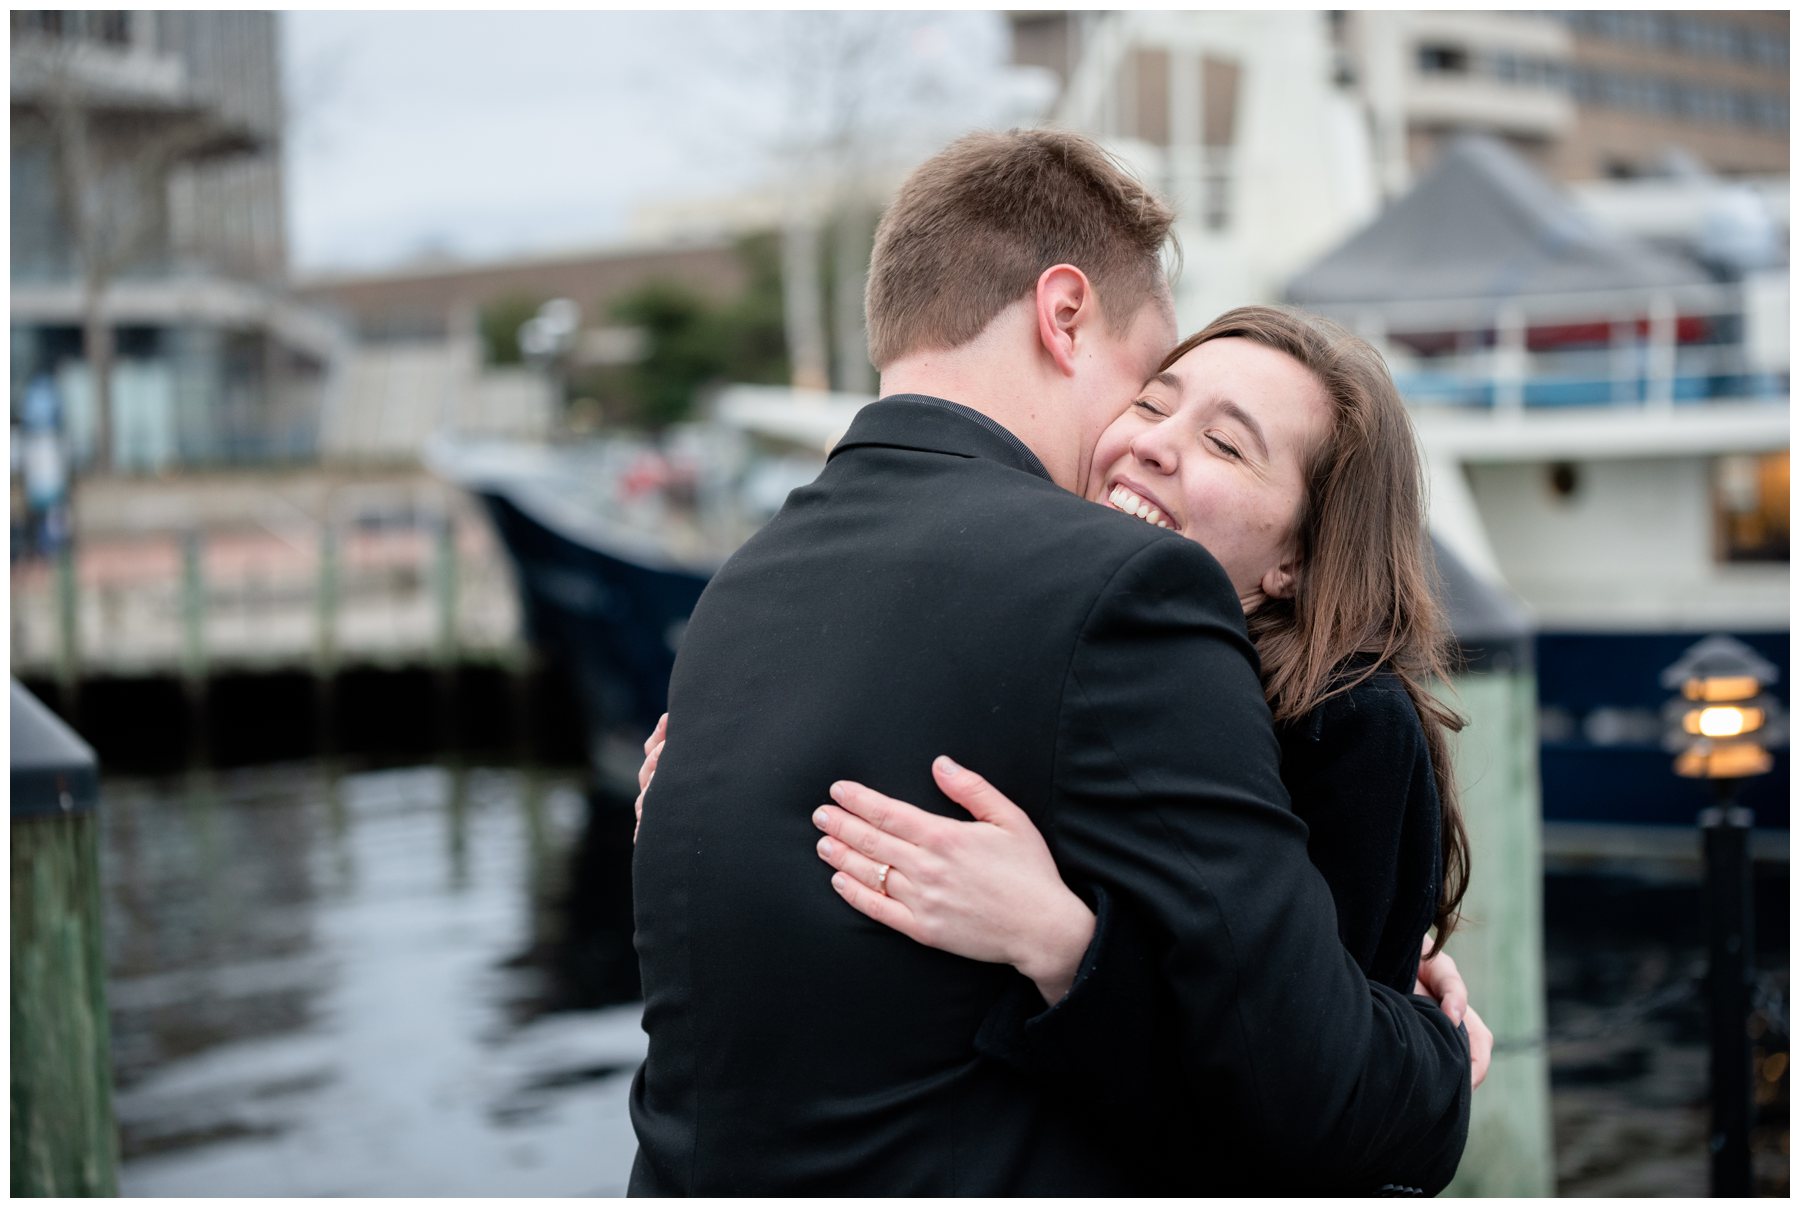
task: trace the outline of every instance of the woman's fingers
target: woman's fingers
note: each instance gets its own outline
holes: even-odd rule
[[[1018,806],[980,775],[957,764],[947,756],[940,756],[933,762],[932,769],[935,780],[945,795],[968,811],[976,820],[996,825],[1008,826],[1027,816]]]
[[[660,757],[666,746],[666,742],[659,742],[651,750],[640,768],[639,775],[640,790],[647,789],[660,762]]]
[[[1417,974],[1417,980],[1422,989],[1418,991],[1436,1000],[1446,1016],[1456,1023],[1462,1023],[1469,1008],[1468,990],[1453,959],[1445,952],[1441,951],[1434,957],[1422,961]],[[1429,935],[1424,938],[1421,955],[1428,954],[1432,940]]]
[[[822,859],[840,872],[849,875],[871,890],[892,897],[904,897],[910,884],[903,873],[892,865],[872,859],[839,840],[826,836],[819,840],[815,848]],[[889,869],[884,882],[882,868]]]
[[[644,746],[646,757],[638,772],[639,793],[634,806],[635,818],[633,842],[636,842],[642,819],[644,795],[652,780],[666,742],[666,731],[669,714],[665,712],[661,716],[651,735],[646,740]]]
[[[1491,1065],[1495,1037],[1473,1007],[1468,1007],[1464,1022],[1467,1028],[1470,1041],[1472,1080],[1472,1087],[1479,1087],[1487,1075]]]
[[[825,805],[814,811],[813,820],[818,828],[875,861],[892,864],[904,862],[909,852],[917,851],[913,845],[870,824],[846,809]]]
[[[941,823],[941,819],[906,802],[885,795],[854,781],[838,781],[831,785],[830,796],[839,806],[876,829],[914,844],[922,843],[935,825]]]
[[[879,894],[854,878],[841,871],[832,874],[831,885],[848,904],[866,916],[916,940],[914,916],[906,906],[890,896]]]
[[[664,713],[645,744],[646,759],[639,768],[638,777],[640,792],[647,788],[657,766],[666,741],[666,728],[669,714]]]

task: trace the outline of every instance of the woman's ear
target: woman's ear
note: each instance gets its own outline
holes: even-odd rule
[[[1044,271],[1038,280],[1035,292],[1035,308],[1040,342],[1060,373],[1072,377],[1076,371],[1076,338],[1099,313],[1091,285],[1082,270],[1068,264],[1058,264]]]
[[[1300,568],[1298,556],[1292,555],[1265,573],[1260,584],[1265,595],[1272,599],[1292,599],[1297,592]]]

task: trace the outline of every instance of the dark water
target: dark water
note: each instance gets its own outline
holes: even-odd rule
[[[634,1146],[624,1109],[627,1083],[644,1050],[636,1005],[570,1011],[569,965],[554,958],[565,935],[569,862],[580,843],[587,808],[574,779],[505,769],[422,768],[342,773],[312,763],[176,780],[107,782],[103,868],[107,893],[113,1034],[124,1195],[612,1195],[623,1191]]]
[[[1705,1196],[1709,1178],[1709,1021],[1702,980],[1707,969],[1701,887],[1696,869],[1691,876],[1562,875],[1548,878],[1545,891],[1547,1014],[1558,1193],[1585,1196]],[[1751,1023],[1757,1111],[1751,1138],[1756,1194],[1788,1195],[1789,897],[1786,865],[1758,865],[1754,891],[1755,985]]]
[[[624,1097],[644,1044],[630,985],[626,886],[608,870],[624,867],[615,814],[596,831],[576,776],[500,767],[349,770],[318,761],[159,779],[108,778],[103,813],[113,1034],[124,1195],[375,1195],[481,1196],[612,1195],[623,1191],[633,1150]],[[1693,982],[1702,960],[1697,887],[1677,881],[1591,876],[1551,878],[1546,887],[1548,1013],[1559,1192],[1566,1195],[1678,1195],[1705,1193],[1706,1067],[1704,1006]],[[1756,1144],[1760,1190],[1787,1192],[1787,880],[1784,868],[1758,885],[1759,944],[1762,1105]]]

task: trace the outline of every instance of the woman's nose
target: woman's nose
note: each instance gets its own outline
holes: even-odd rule
[[[1167,424],[1160,424],[1138,434],[1130,443],[1131,452],[1138,461],[1162,474],[1173,474],[1177,468],[1178,460],[1173,444],[1165,435]]]

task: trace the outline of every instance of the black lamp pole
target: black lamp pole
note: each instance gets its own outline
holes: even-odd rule
[[[1784,710],[1765,690],[1778,679],[1779,669],[1745,644],[1726,635],[1712,635],[1693,645],[1661,677],[1663,686],[1681,693],[1665,710],[1667,749],[1678,753],[1674,768],[1679,776],[1713,781],[1716,803],[1698,815],[1705,863],[1704,895],[1709,961],[1707,984],[1711,1040],[1711,1191],[1714,1196],[1747,1197],[1752,1194],[1750,1130],[1754,1114],[1750,1020],[1752,940],[1752,872],[1749,849],[1752,813],[1735,801],[1739,780],[1771,771],[1770,745],[1786,740]]]
[[[1753,813],[1734,803],[1735,780],[1719,780],[1719,804],[1702,811],[1699,817],[1706,865],[1705,890],[1709,961],[1708,990],[1711,1020],[1711,1195],[1718,1197],[1749,1197],[1752,1193],[1749,1133],[1754,1110],[1751,1082],[1752,1055],[1748,1027],[1750,1012],[1752,932],[1751,868],[1748,843]]]

